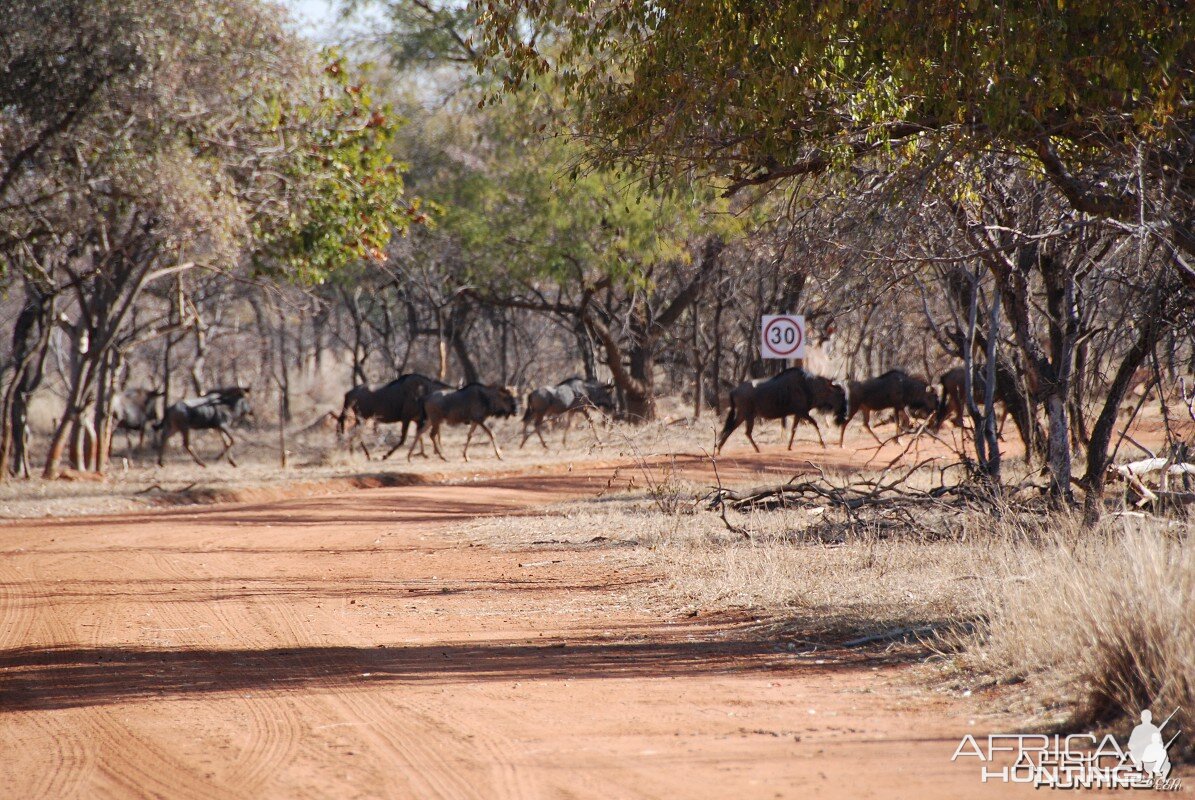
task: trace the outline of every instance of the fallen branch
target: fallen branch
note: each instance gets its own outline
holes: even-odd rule
[[[1110,474],[1123,480],[1141,497],[1135,505],[1139,507],[1158,502],[1161,496],[1147,487],[1141,479],[1142,476],[1160,473],[1166,478],[1173,475],[1195,475],[1195,463],[1173,463],[1167,458],[1151,458],[1122,465],[1109,465],[1108,470]],[[1181,498],[1186,494],[1165,491],[1161,494]]]

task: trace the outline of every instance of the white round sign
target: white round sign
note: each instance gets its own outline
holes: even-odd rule
[[[764,315],[761,322],[761,354],[764,359],[796,359],[805,357],[805,348],[806,334],[804,317],[800,315]]]

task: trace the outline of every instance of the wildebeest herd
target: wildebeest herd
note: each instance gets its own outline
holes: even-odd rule
[[[963,424],[965,374],[961,366],[942,374],[936,387],[897,368],[866,380],[835,381],[794,366],[770,378],[743,382],[729,393],[729,410],[715,447],[716,454],[740,425],[757,453],[760,449],[752,435],[756,420],[793,419],[787,448],[791,450],[801,421],[811,424],[823,448],[826,444],[812,411],[830,414],[841,430],[839,444],[843,446],[846,426],[860,413],[864,429],[880,442],[871,425],[871,413],[890,409],[900,427],[908,428],[914,415],[936,430],[951,417],[957,427]],[[516,416],[518,409],[517,392],[511,387],[473,382],[458,388],[424,375],[410,372],[376,389],[361,383],[346,392],[340,413],[335,415],[337,435],[343,438],[349,425],[358,430],[364,422],[402,425],[399,440],[381,458],[387,459],[406,443],[410,424],[415,423],[415,434],[406,455],[409,461],[416,454],[427,457],[424,436],[430,439],[434,453],[444,460],[440,432],[444,425],[469,425],[462,456],[467,462],[471,441],[478,428],[488,436],[497,459],[503,457],[488,420]],[[252,416],[249,387],[231,386],[173,403],[159,413],[160,390],[128,389],[119,395],[113,405],[115,429],[126,431],[127,447],[132,450],[132,433],[137,432],[142,446],[147,429],[157,433],[158,462],[161,466],[168,439],[181,433],[184,448],[200,466],[206,466],[191,446],[190,431],[215,430],[224,447],[218,456],[237,466],[231,451],[236,441],[231,429],[238,420]],[[540,386],[527,394],[523,412],[520,448],[535,434],[545,450],[549,448],[542,431],[546,423],[560,420],[564,425],[562,444],[566,444],[573,417],[583,415],[593,431],[593,411],[613,416],[617,407],[614,384],[572,377],[552,386]],[[976,404],[984,402],[984,378],[976,371],[972,384]],[[370,454],[363,441],[359,443],[368,458]]]

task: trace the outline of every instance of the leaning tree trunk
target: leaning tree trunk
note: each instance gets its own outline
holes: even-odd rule
[[[1106,483],[1106,472],[1109,462],[1109,446],[1119,415],[1119,410],[1134,375],[1164,331],[1166,326],[1159,318],[1156,306],[1147,311],[1140,323],[1138,336],[1124,356],[1109,387],[1100,413],[1092,429],[1087,451],[1086,470],[1082,482],[1086,491],[1084,516],[1089,525],[1098,519]]]
[[[76,431],[86,404],[84,400],[85,392],[91,383],[91,371],[92,365],[90,360],[81,360],[72,372],[71,382],[63,414],[51,438],[43,471],[43,478],[50,479],[58,477],[63,456],[68,443],[68,438],[75,439],[69,435]]]
[[[0,405],[0,481],[5,480],[11,473],[22,477],[29,476],[28,431],[28,407],[31,396],[42,380],[56,298],[31,285],[27,289],[27,301],[14,324],[12,353],[15,366],[13,376]]]

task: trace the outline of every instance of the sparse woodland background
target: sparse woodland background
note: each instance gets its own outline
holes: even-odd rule
[[[1050,496],[1097,509],[1108,459],[1135,388],[1167,401],[1168,448],[1191,444],[1179,396],[1195,371],[1195,208],[1192,204],[1191,12],[1184,4],[1150,3],[1127,11],[1089,4],[999,14],[985,7],[952,14],[919,6],[785,3],[770,12],[709,4],[370,2],[372,25],[332,52],[290,34],[282,9],[254,0],[205,0],[176,10],[168,4],[18,0],[0,37],[0,475],[52,474],[86,456],[73,444],[94,430],[106,467],[111,397],[125,385],[162,388],[168,402],[226,384],[252,385],[259,420],[308,424],[357,382],[381,383],[408,371],[530,388],[576,374],[614,380],[627,419],[653,418],[659,396],[680,395],[693,415],[722,413],[730,388],[779,368],[758,358],[758,315],[799,310],[810,320],[816,345],[808,367],[836,378],[863,378],[897,366],[932,380],[956,363],[974,364],[1011,389],[1012,424],[1034,459],[1048,466]],[[1000,485],[999,446],[975,458],[974,475]],[[990,423],[974,408],[979,441]]]

